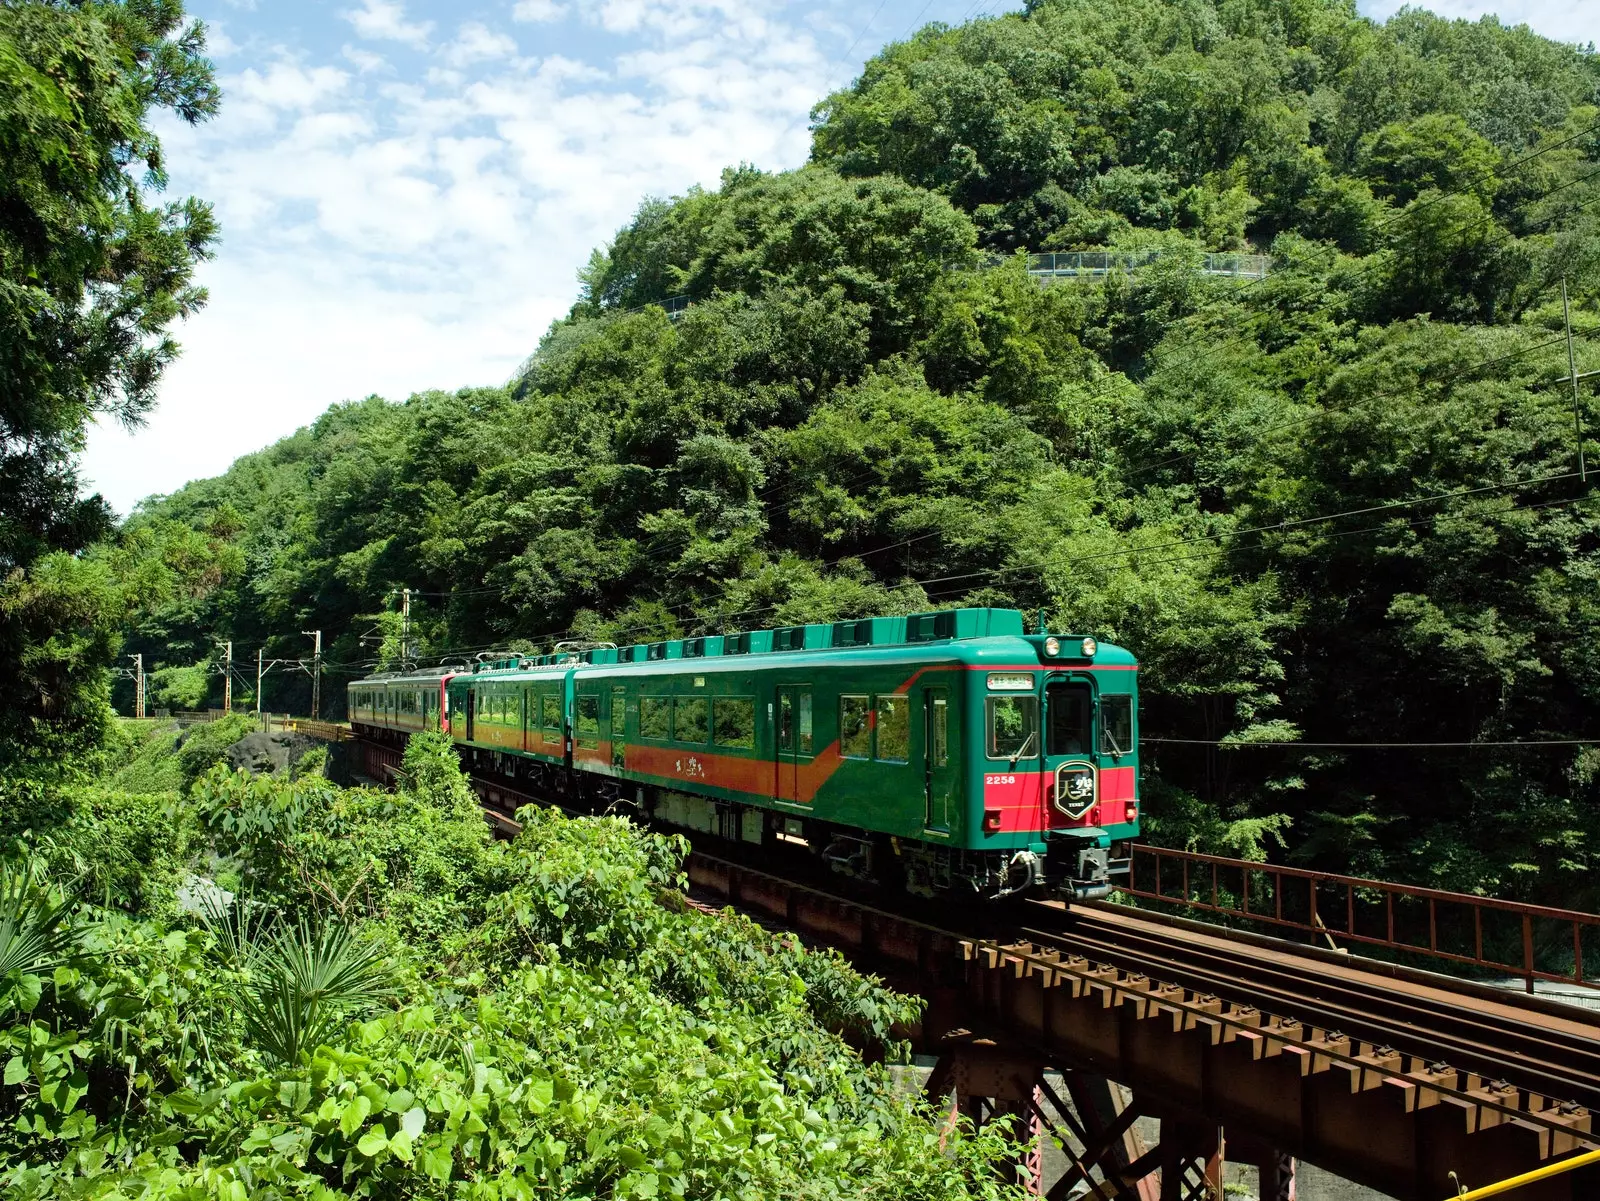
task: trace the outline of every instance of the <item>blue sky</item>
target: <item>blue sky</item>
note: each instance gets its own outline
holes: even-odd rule
[[[398,399],[418,390],[503,382],[575,296],[577,268],[631,215],[643,195],[673,195],[696,183],[713,187],[723,166],[743,162],[778,170],[803,163],[808,147],[807,111],[820,96],[849,82],[872,52],[932,20],[952,22],[1021,8],[1010,0],[493,0],[459,4],[426,0],[190,0],[191,11],[206,22],[225,98],[220,116],[200,129],[163,125],[172,196],[196,194],[214,202],[223,232],[217,258],[201,270],[211,304],[177,331],[185,352],[163,384],[160,406],[140,431],[97,427],[84,460],[84,477],[124,513],[139,499],[224,470],[231,460],[304,426],[331,403],[375,393]],[[1435,12],[1469,18],[1490,10],[1565,41],[1594,38],[1600,0],[1435,0]],[[1400,6],[1394,0],[1360,0],[1362,11],[1382,19]]]

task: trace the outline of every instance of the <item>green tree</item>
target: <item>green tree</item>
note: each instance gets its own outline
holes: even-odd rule
[[[98,415],[134,424],[151,407],[162,372],[178,352],[168,327],[203,304],[205,292],[193,283],[194,264],[209,254],[216,232],[210,208],[198,200],[155,203],[167,174],[161,147],[151,127],[152,112],[162,108],[193,124],[216,112],[218,97],[199,22],[185,24],[181,0],[132,0],[87,4],[24,0],[0,6],[0,468],[0,572],[29,563],[49,548],[80,549],[107,529],[107,513],[98,498],[80,499],[73,466],[89,422]]]

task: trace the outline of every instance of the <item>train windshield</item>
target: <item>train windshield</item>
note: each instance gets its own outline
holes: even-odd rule
[[[1037,753],[1038,725],[1038,702],[1035,696],[998,696],[987,700],[988,752],[990,758],[1014,759]]]
[[[1088,685],[1076,683],[1049,684],[1047,691],[1048,726],[1047,737],[1047,753],[1052,756],[1089,754],[1092,750],[1091,733],[1091,699]]]

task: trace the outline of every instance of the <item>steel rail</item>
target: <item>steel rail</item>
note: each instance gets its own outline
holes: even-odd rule
[[[1136,917],[1110,922],[1104,916],[1075,908],[1063,921],[1038,930],[1024,926],[1018,934],[1060,949],[1238,1003],[1285,1013],[1372,1042],[1389,1046],[1492,1078],[1516,1079],[1522,1086],[1600,1109],[1600,1025],[1592,1038],[1582,1038],[1550,1027],[1508,1022],[1487,1012],[1469,996],[1459,1005],[1377,977],[1370,983],[1328,971],[1327,966],[1309,958],[1277,962],[1251,949],[1227,950],[1207,943],[1196,933],[1165,927],[1138,928]],[[1441,978],[1437,992],[1447,994],[1449,981]],[[1292,943],[1277,954],[1293,957]]]

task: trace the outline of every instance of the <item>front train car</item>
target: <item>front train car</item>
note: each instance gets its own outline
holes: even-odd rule
[[[1086,636],[1021,633],[1021,618],[995,610],[995,624],[1015,624],[1015,630],[963,643],[968,812],[966,850],[976,855],[980,890],[992,897],[1024,892],[1088,899],[1106,896],[1128,866],[1128,845],[1139,833],[1136,660],[1127,650]]]

